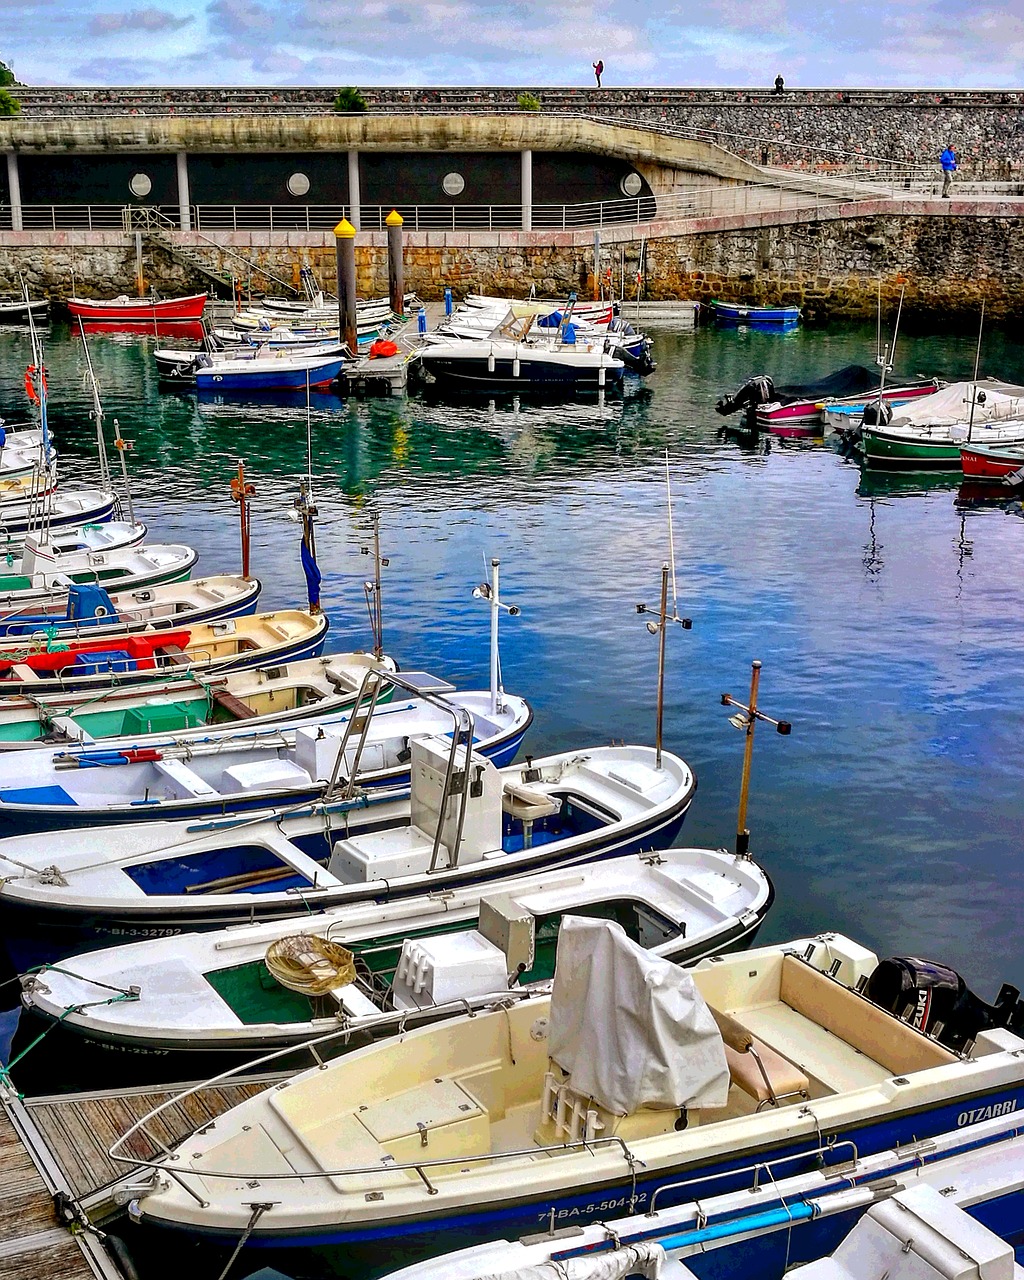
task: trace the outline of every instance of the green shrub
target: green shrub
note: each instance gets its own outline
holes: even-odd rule
[[[368,108],[368,104],[359,90],[353,87],[340,88],[333,103],[335,111],[345,113],[365,112]]]
[[[12,70],[2,61],[0,61],[0,87],[6,87],[17,83],[16,79]]]
[[[8,92],[5,88],[0,88],[0,116],[15,116],[21,111],[21,104],[19,100]]]
[[[541,100],[535,95],[528,92],[523,92],[518,95],[517,100],[517,104],[520,109],[526,111],[539,111],[541,108]]]

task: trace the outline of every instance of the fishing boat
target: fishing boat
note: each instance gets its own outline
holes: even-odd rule
[[[63,607],[71,585],[100,585],[109,590],[125,591],[188,579],[199,555],[187,546],[169,544],[116,545],[94,549],[88,545],[62,547],[35,534],[28,534],[20,556],[9,552],[4,572],[0,573],[0,615],[13,610],[47,605],[55,602]]]
[[[25,1007],[91,1040],[136,1052],[231,1053],[250,1056],[321,1037],[320,1052],[331,1056],[352,1046],[507,999],[527,999],[550,990],[559,927],[566,914],[616,920],[649,954],[689,965],[709,955],[750,945],[770,906],[774,895],[768,876],[751,858],[705,849],[673,849],[661,854],[614,858],[584,869],[546,871],[500,885],[500,893],[483,893],[478,885],[396,903],[357,905],[284,921],[138,942],[84,954],[25,979]],[[130,988],[137,989],[136,999],[96,1006],[97,991]],[[344,966],[317,979],[297,957],[306,954],[312,967],[332,957]],[[277,957],[293,957],[292,973],[280,971]]]
[[[100,300],[77,297],[68,298],[66,304],[72,317],[89,322],[137,322],[148,323],[154,321],[197,321],[202,318],[208,294],[204,293],[177,298],[131,298],[124,294],[110,300]]]
[[[387,1280],[525,1280],[530,1277],[569,1275],[575,1280],[614,1280],[644,1273],[639,1264],[658,1261],[661,1275],[679,1280],[780,1280],[787,1274],[808,1279],[805,1272],[791,1270],[843,1246],[851,1223],[890,1210],[884,1222],[898,1255],[907,1241],[898,1226],[914,1235],[918,1247],[906,1251],[918,1266],[924,1253],[937,1257],[933,1242],[921,1235],[920,1197],[932,1202],[931,1231],[939,1224],[949,1239],[962,1228],[970,1239],[954,1239],[958,1249],[985,1236],[987,1261],[1012,1252],[1012,1246],[1024,1242],[1024,1194],[1020,1182],[1024,1145],[1019,1115],[1013,1112],[971,1125],[968,1135],[956,1127],[931,1139],[865,1155],[848,1146],[821,1145],[817,1170],[793,1175],[791,1160],[755,1162],[737,1173],[738,1188],[672,1206],[657,1192],[627,1201],[624,1213],[584,1227],[562,1218],[537,1225],[537,1230],[519,1240],[500,1240],[442,1254],[388,1273]],[[877,1280],[880,1270],[863,1273],[854,1264],[834,1280]],[[1024,1280],[1021,1269],[1011,1267],[999,1280]],[[967,1253],[956,1258],[954,1275],[958,1272]],[[861,1255],[875,1262],[876,1254],[870,1248]],[[899,1273],[886,1267],[883,1271],[895,1280]]]
[[[114,550],[136,546],[143,542],[148,531],[146,526],[138,522],[120,521],[109,521],[75,526],[61,526],[52,530],[44,537],[36,536],[41,546],[47,547],[57,556],[74,553]],[[12,571],[23,562],[25,538],[10,541],[7,546],[0,545],[0,551],[11,558],[6,567]]]
[[[284,610],[194,625],[188,628],[125,634],[65,642],[42,637],[28,637],[4,642],[0,649],[0,695],[23,693],[40,698],[75,690],[105,690],[112,684],[140,684],[174,673],[207,675],[270,663],[317,656],[323,648],[328,627],[326,616],[297,610]]]
[[[30,299],[14,296],[0,297],[0,324],[11,324],[24,325],[29,323],[30,316],[35,323],[44,324],[49,323],[49,299]]]
[[[25,439],[30,433],[14,433],[8,434],[0,427],[0,478],[13,478],[26,477],[41,471],[47,465],[47,459],[44,455],[44,446],[41,439]],[[56,468],[56,453],[51,444],[48,459],[50,467]]]
[[[324,721],[343,714],[353,705],[368,669],[391,670],[393,662],[357,652],[274,663],[212,676],[169,673],[146,681],[144,685],[119,685],[82,692],[48,693],[44,701],[30,693],[0,697],[0,751],[34,748],[39,745],[119,746],[146,747],[174,735],[179,742],[194,731],[204,745],[232,735],[242,727],[256,735],[264,730],[290,727],[315,717]],[[380,690],[381,702],[389,696],[386,690]]]
[[[592,322],[579,320],[574,313],[559,311],[548,313],[534,309],[523,313],[530,324],[524,328],[525,336],[541,340],[552,337],[568,319],[576,331],[576,342],[582,340],[591,344],[603,342],[604,349],[611,355],[622,360],[628,369],[646,376],[656,368],[650,354],[653,343],[649,337],[636,331],[624,320],[612,320],[609,308],[607,323],[600,327]],[[502,316],[479,309],[454,314],[436,330],[434,334],[470,340],[485,340],[502,320]]]
[[[1009,487],[1015,487],[1024,484],[1024,440],[1019,444],[990,445],[973,443],[960,445],[961,466],[965,478],[971,481],[989,481]]]
[[[862,425],[859,444],[865,466],[891,469],[956,471],[960,469],[960,448],[963,443],[1000,444],[1024,443],[1024,388],[990,379],[976,382],[952,384],[916,403],[883,415],[878,423]]]
[[[330,353],[279,351],[267,351],[210,362],[208,366],[196,366],[195,383],[198,390],[213,392],[283,390],[328,386],[337,379],[345,362],[345,356],[332,347]]]
[[[475,752],[504,766],[515,757],[533,715],[525,700],[507,696],[492,710],[489,692],[451,692],[444,708],[416,696],[376,708],[375,697],[361,698],[359,715],[315,716],[299,727],[252,730],[242,725],[236,733],[204,740],[202,735],[150,737],[145,746],[127,742],[0,755],[0,824],[9,833],[146,821],[212,817],[311,803],[332,794],[343,795],[358,787],[409,785],[409,743],[418,736],[443,733],[452,724],[452,706],[472,725]],[[408,684],[403,677],[393,673],[380,678],[387,689]]]
[[[568,308],[571,300],[573,315],[598,324],[606,317],[610,318],[619,314],[619,303],[610,301],[589,301],[576,298],[562,299],[532,297],[523,300],[500,296],[469,293],[463,300],[463,307],[500,312],[500,316],[523,307],[523,314],[528,314],[531,309],[541,308],[545,312]]]
[[[271,357],[275,360],[286,360],[293,357],[303,360],[325,361],[344,358],[345,348],[339,341],[301,345],[253,343],[227,350],[200,350],[196,351],[160,350],[153,353],[161,380],[179,383],[195,383],[197,373],[212,374],[221,371],[221,366],[230,365],[233,370],[243,362],[263,362]]]
[[[1005,1026],[1020,1013],[1019,991],[1005,986],[995,1006],[966,1002],[964,981],[947,969],[898,958],[880,962],[870,950],[836,933],[709,959],[688,970],[650,955],[612,921],[569,916],[561,921],[552,994],[448,1020],[355,1051],[292,1077],[199,1127],[169,1153],[147,1143],[152,1159],[139,1159],[137,1143],[171,1099],[132,1126],[111,1151],[151,1181],[132,1206],[135,1218],[224,1242],[244,1237],[255,1246],[338,1245],[354,1274],[392,1247],[423,1257],[443,1238],[457,1247],[542,1230],[550,1222],[587,1225],[657,1194],[665,1207],[739,1189],[749,1183],[749,1165],[790,1160],[794,1176],[944,1134],[1011,1113],[1024,1106],[1024,1040]]]
[[[774,327],[793,327],[798,324],[800,316],[800,308],[796,306],[759,306],[730,303],[712,299],[710,305],[714,321],[721,325],[760,325]]]
[[[255,611],[261,588],[259,579],[220,575],[181,583],[169,583],[110,594],[105,588],[91,584],[69,586],[66,605],[52,603],[36,611],[14,610],[0,612],[0,637],[32,635],[45,629],[63,641],[71,637],[94,637],[192,626],[197,623],[247,615]]]
[[[116,495],[108,488],[84,488],[73,490],[62,487],[59,491],[54,487],[37,494],[29,492],[17,498],[0,496],[0,543],[23,542],[26,535],[40,527],[46,527],[51,531],[69,526],[80,526],[106,521],[113,515],[117,504]]]
[[[276,919],[358,902],[385,902],[476,885],[483,891],[509,878],[670,845],[679,831],[697,783],[684,761],[664,751],[659,769],[653,747],[611,746],[568,751],[500,769],[462,741],[471,721],[454,710],[451,736],[414,739],[409,744],[412,787],[356,788],[342,798],[283,810],[273,817],[229,818],[198,823],[153,821],[63,832],[57,849],[33,836],[12,836],[0,842],[0,906],[8,915],[5,937],[18,967],[27,968],[41,954],[81,949],[83,938],[155,936],[145,930],[211,929],[250,920]],[[182,794],[197,794],[200,784],[183,764],[177,770]]]

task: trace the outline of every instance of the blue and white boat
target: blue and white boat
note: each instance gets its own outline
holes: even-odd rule
[[[710,306],[715,322],[724,325],[777,326],[792,327],[798,324],[800,317],[800,308],[796,306],[758,306],[725,302],[718,300],[712,300]]]
[[[261,351],[246,355],[238,355],[226,360],[211,360],[207,367],[196,366],[195,381],[198,390],[216,392],[286,390],[328,386],[337,379],[345,363],[345,357],[334,345],[329,352]]]
[[[669,1207],[658,1193],[638,1200],[632,1213],[584,1227],[562,1217],[523,1240],[501,1240],[434,1257],[390,1273],[386,1280],[477,1280],[545,1275],[544,1268],[582,1280],[645,1275],[644,1264],[657,1262],[663,1280],[780,1280],[787,1273],[797,1280],[812,1280],[811,1272],[793,1270],[841,1249],[845,1255],[862,1244],[855,1221],[882,1222],[894,1246],[894,1267],[906,1242],[900,1227],[916,1236],[918,1266],[922,1245],[950,1243],[963,1250],[968,1241],[988,1238],[987,1263],[1000,1256],[1010,1265],[998,1274],[1005,1280],[1024,1280],[1013,1267],[1013,1248],[1024,1245],[1024,1136],[1019,1115],[1012,1112],[978,1124],[866,1156],[849,1147],[822,1146],[820,1169],[793,1175],[790,1160],[755,1162],[747,1170],[743,1189]],[[876,1280],[882,1268],[861,1273],[855,1266],[829,1276],[829,1280]],[[861,1256],[875,1260],[877,1252],[865,1249]]]
[[[132,1208],[140,1220],[226,1243],[243,1237],[261,1246],[340,1245],[352,1274],[378,1274],[383,1256],[428,1256],[441,1241],[458,1248],[563,1224],[586,1225],[657,1201],[664,1208],[749,1188],[751,1164],[787,1162],[793,1177],[835,1166],[956,1131],[966,1143],[973,1127],[1024,1107],[1024,1040],[1003,1025],[1019,1013],[1019,993],[1009,988],[984,1017],[957,1016],[951,1003],[942,1026],[934,988],[908,990],[910,1021],[903,1019],[897,965],[834,933],[707,960],[690,970],[651,957],[615,923],[573,915],[562,919],[552,995],[416,1030],[315,1067],[250,1098],[166,1151],[141,1159],[138,1144],[152,1129],[161,1107],[131,1127],[112,1152],[152,1180]]]
[[[0,909],[8,914],[6,937],[23,939],[34,952],[67,953],[99,938],[128,938],[275,918],[357,902],[385,902],[476,885],[483,887],[546,868],[577,866],[608,857],[670,845],[678,834],[697,784],[692,771],[679,757],[639,745],[583,748],[500,768],[468,745],[487,722],[453,708],[447,735],[412,739],[407,746],[412,786],[362,787],[356,773],[325,800],[261,814],[197,822],[153,820],[63,831],[58,845],[26,834],[0,840]],[[162,770],[184,799],[207,800],[206,785],[186,760],[172,760]],[[337,744],[328,739],[306,742],[306,750],[340,756]],[[368,771],[374,761],[368,746],[361,765]],[[24,949],[13,962],[27,968]]]

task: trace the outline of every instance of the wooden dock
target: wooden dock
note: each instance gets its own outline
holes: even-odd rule
[[[98,1228],[126,1205],[140,1174],[107,1154],[112,1143],[150,1110],[192,1086],[183,1084],[23,1099],[11,1090],[0,1088],[0,1276],[5,1280],[123,1280],[123,1274],[104,1245],[102,1229],[91,1231],[82,1227],[86,1223]],[[285,1077],[278,1074],[242,1077],[220,1086],[205,1087],[167,1109],[150,1130],[155,1142],[151,1147],[143,1137],[135,1154],[144,1159],[158,1155],[159,1143],[172,1146],[194,1129]]]

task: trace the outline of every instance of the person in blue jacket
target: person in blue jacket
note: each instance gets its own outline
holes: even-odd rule
[[[958,167],[956,156],[951,142],[942,153],[940,157],[940,163],[943,173],[943,179],[942,198],[950,198],[953,176]]]

